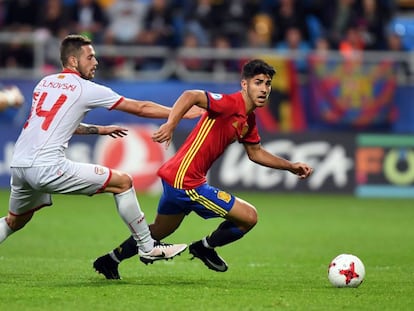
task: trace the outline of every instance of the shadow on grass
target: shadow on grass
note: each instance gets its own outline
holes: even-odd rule
[[[212,288],[223,289],[231,288],[234,284],[234,278],[220,277],[215,273],[203,273],[199,275],[192,273],[186,276],[169,275],[160,273],[156,275],[146,275],[142,277],[126,277],[119,280],[107,280],[101,274],[94,277],[88,276],[79,277],[76,281],[73,277],[68,277],[67,274],[62,275],[59,280],[59,276],[54,275],[53,280],[49,274],[32,274],[30,275],[22,273],[10,272],[12,273],[4,273],[0,274],[0,288],[3,284],[9,286],[17,285],[22,288],[36,288],[40,289],[53,288],[97,288],[120,287],[142,286],[146,287],[181,288],[193,289],[202,288]],[[245,288],[250,286],[255,287],[251,280],[246,280],[246,282],[242,282],[238,279],[238,284]]]

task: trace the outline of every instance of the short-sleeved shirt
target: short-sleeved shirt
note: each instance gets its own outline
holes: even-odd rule
[[[230,94],[221,94],[206,92],[208,100],[208,106],[207,111],[202,117],[183,144],[174,156],[167,161],[158,171],[158,175],[169,184],[174,187],[180,189],[193,189],[201,185],[206,182],[206,175],[211,166],[217,158],[221,156],[227,147],[232,143],[236,141],[243,143],[260,143],[260,138],[256,124],[254,112],[247,114],[244,101],[241,92]]]
[[[89,110],[99,107],[113,109],[124,98],[111,89],[80,77],[78,73],[68,70],[62,72],[44,77],[36,86],[33,93],[31,112],[15,145],[13,157],[11,163],[11,167],[26,167],[52,165],[57,164],[64,156],[64,152],[70,139]]]

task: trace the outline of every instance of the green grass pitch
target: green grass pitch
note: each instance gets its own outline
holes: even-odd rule
[[[254,204],[258,208],[259,220],[257,226],[242,239],[218,250],[230,266],[226,273],[219,273],[209,270],[197,259],[191,261],[188,251],[171,261],[145,266],[134,257],[120,266],[121,281],[109,281],[92,271],[92,261],[98,256],[110,250],[128,236],[128,231],[117,214],[112,197],[106,194],[92,197],[74,196],[54,196],[54,206],[39,211],[27,226],[0,245],[0,310],[20,311],[31,310],[140,310],[323,310],[414,310],[414,201],[407,199],[358,199],[350,196],[255,193],[239,193],[238,195]],[[327,279],[327,268],[331,259],[341,253],[353,253],[362,259],[366,268],[366,279],[359,288],[332,288]],[[166,242],[192,242],[211,232],[219,222],[218,218],[206,221],[192,214]],[[149,223],[153,218],[158,196],[138,195]],[[8,191],[0,191],[0,211],[3,216],[7,211]]]

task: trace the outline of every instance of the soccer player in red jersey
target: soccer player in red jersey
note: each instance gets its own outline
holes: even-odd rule
[[[186,215],[193,211],[205,219],[219,217],[225,219],[212,233],[189,246],[189,251],[193,256],[202,260],[207,267],[215,271],[224,272],[229,268],[226,263],[217,253],[214,248],[226,245],[241,238],[257,224],[257,211],[253,205],[229,193],[207,184],[206,175],[211,166],[230,144],[236,141],[242,143],[250,160],[260,165],[276,169],[287,170],[303,179],[309,177],[313,170],[309,165],[299,162],[294,163],[266,151],[260,143],[260,137],[256,126],[254,109],[267,105],[271,89],[271,84],[275,71],[271,66],[259,59],[248,61],[242,68],[241,91],[233,94],[220,94],[197,90],[187,90],[177,99],[167,120],[153,135],[153,141],[170,145],[174,130],[184,115],[193,105],[207,109],[196,126],[174,156],[167,161],[158,171],[164,189],[158,205],[158,211],[154,223],[150,225],[151,236],[158,241],[173,233],[180,225]],[[129,238],[110,253],[98,258],[94,263],[99,263],[117,271],[119,262],[136,254],[136,249],[133,239]]]

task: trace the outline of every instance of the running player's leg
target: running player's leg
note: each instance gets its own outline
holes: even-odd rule
[[[123,261],[136,255],[137,255],[137,248],[135,239],[131,236],[107,254],[102,256],[95,260],[94,265],[95,270],[101,271],[105,271],[104,275],[108,275],[108,279],[119,278],[119,275],[117,266]],[[154,223],[149,226],[152,236],[155,240],[160,241],[174,232],[180,224],[185,216],[185,214],[173,215],[157,215],[154,222]],[[141,261],[146,264],[153,262],[145,259],[145,257],[140,257]],[[173,245],[168,244],[164,244],[173,250]]]
[[[132,179],[126,174],[116,170],[112,170],[112,175],[103,191],[104,192],[110,192],[114,194],[115,201],[120,215],[128,227],[132,224],[131,232],[133,234],[110,253],[112,258],[119,263],[123,260],[138,254],[137,241],[141,241],[138,244],[143,243],[142,248],[150,250],[153,248],[154,242],[151,236],[144,214],[141,209],[134,190],[132,186]]]
[[[27,172],[27,169],[21,168],[11,168],[11,191],[9,201],[9,210],[7,216],[0,218],[0,243],[13,233],[23,228],[31,219],[35,211],[45,206],[51,205],[52,203],[50,194],[37,191],[30,186],[26,181],[26,174],[33,175],[37,174],[33,172]]]
[[[173,247],[168,247],[159,244],[155,245],[155,241],[151,237],[150,232],[143,213],[138,202],[132,182],[132,178],[126,173],[110,169],[99,165],[75,162],[66,159],[56,166],[47,168],[47,173],[39,175],[41,176],[45,175],[40,184],[43,185],[40,190],[52,193],[93,195],[97,193],[106,192],[113,193],[118,212],[120,216],[126,224],[135,240],[141,255],[153,260],[172,258],[178,253],[186,249],[187,244],[178,244]]]
[[[178,198],[177,199],[178,195],[169,196],[165,195],[167,190],[164,190],[163,194],[160,199],[158,207],[158,212],[153,223],[149,227],[150,232],[153,239],[159,241],[163,239],[173,233],[179,226],[184,218],[186,214],[181,210],[180,205],[175,202]],[[112,251],[113,256],[120,262],[125,259],[132,257],[136,254],[132,246],[132,240],[130,236],[129,238]],[[161,211],[164,214],[160,214]]]
[[[216,230],[209,235],[206,239],[208,244],[212,247],[222,246],[230,243],[241,238],[256,225],[257,221],[257,212],[254,206],[247,202],[239,198],[235,197],[234,203],[228,214],[224,217],[226,220],[220,224]]]
[[[178,228],[186,214],[186,213],[181,210],[180,205],[175,203],[178,198],[180,193],[171,195],[167,195],[169,191],[174,191],[174,189],[168,185],[164,185],[164,191],[160,199],[158,209],[158,213],[153,224],[149,225],[152,237],[158,241],[163,239],[171,234]],[[137,252],[136,242],[132,236],[130,236],[117,247],[108,253],[96,259],[94,265],[95,270],[104,274],[108,279],[119,278],[118,265],[124,260],[135,256]],[[148,262],[140,258],[144,263],[148,263]],[[160,212],[167,214],[159,214]]]
[[[186,215],[185,213],[173,214],[160,214],[158,212],[153,223],[149,225],[152,237],[156,240],[163,240],[174,232],[179,227],[183,220]]]
[[[151,236],[148,225],[143,212],[138,201],[132,182],[132,178],[127,174],[116,170],[113,170],[107,185],[103,190],[103,192],[109,192],[113,193],[118,212],[121,217],[130,230],[132,236],[142,251],[147,252],[151,251],[154,246],[154,241]]]
[[[227,219],[220,224],[216,230],[209,235],[206,239],[210,247],[214,247],[226,245],[239,239],[246,233],[254,227],[257,222],[257,213],[255,207],[249,203],[226,192],[206,184],[198,188],[188,191],[193,201],[199,204],[194,209],[202,218],[221,217]]]
[[[184,190],[176,189],[168,184],[162,179],[163,192],[160,198],[157,209],[157,213],[153,223],[150,226],[151,234],[154,239],[161,240],[172,234],[180,225],[186,215],[192,210],[187,207],[190,201]]]
[[[214,249],[216,247],[223,246],[233,242],[243,237],[245,233],[251,230],[257,222],[257,213],[255,208],[250,204],[228,193],[207,185],[197,190],[197,195],[193,194],[194,199],[200,202],[201,208],[196,212],[201,216],[205,218],[212,217],[222,217],[226,219],[219,225],[217,229],[207,236],[202,239],[191,244],[189,248],[191,254],[203,261],[207,267],[215,271],[221,272],[225,272],[228,267],[224,260],[218,255]],[[217,216],[213,216],[215,212]]]
[[[155,260],[172,258],[186,249],[186,244],[176,244],[172,245],[168,244],[158,243],[151,237],[151,233],[144,214],[141,209],[134,190],[131,177],[127,174],[113,170],[111,178],[107,186],[104,191],[109,191],[115,193],[114,195],[119,214],[130,229],[132,236],[137,242],[139,247],[138,252],[141,258],[142,259],[146,259],[145,263],[151,263]]]

